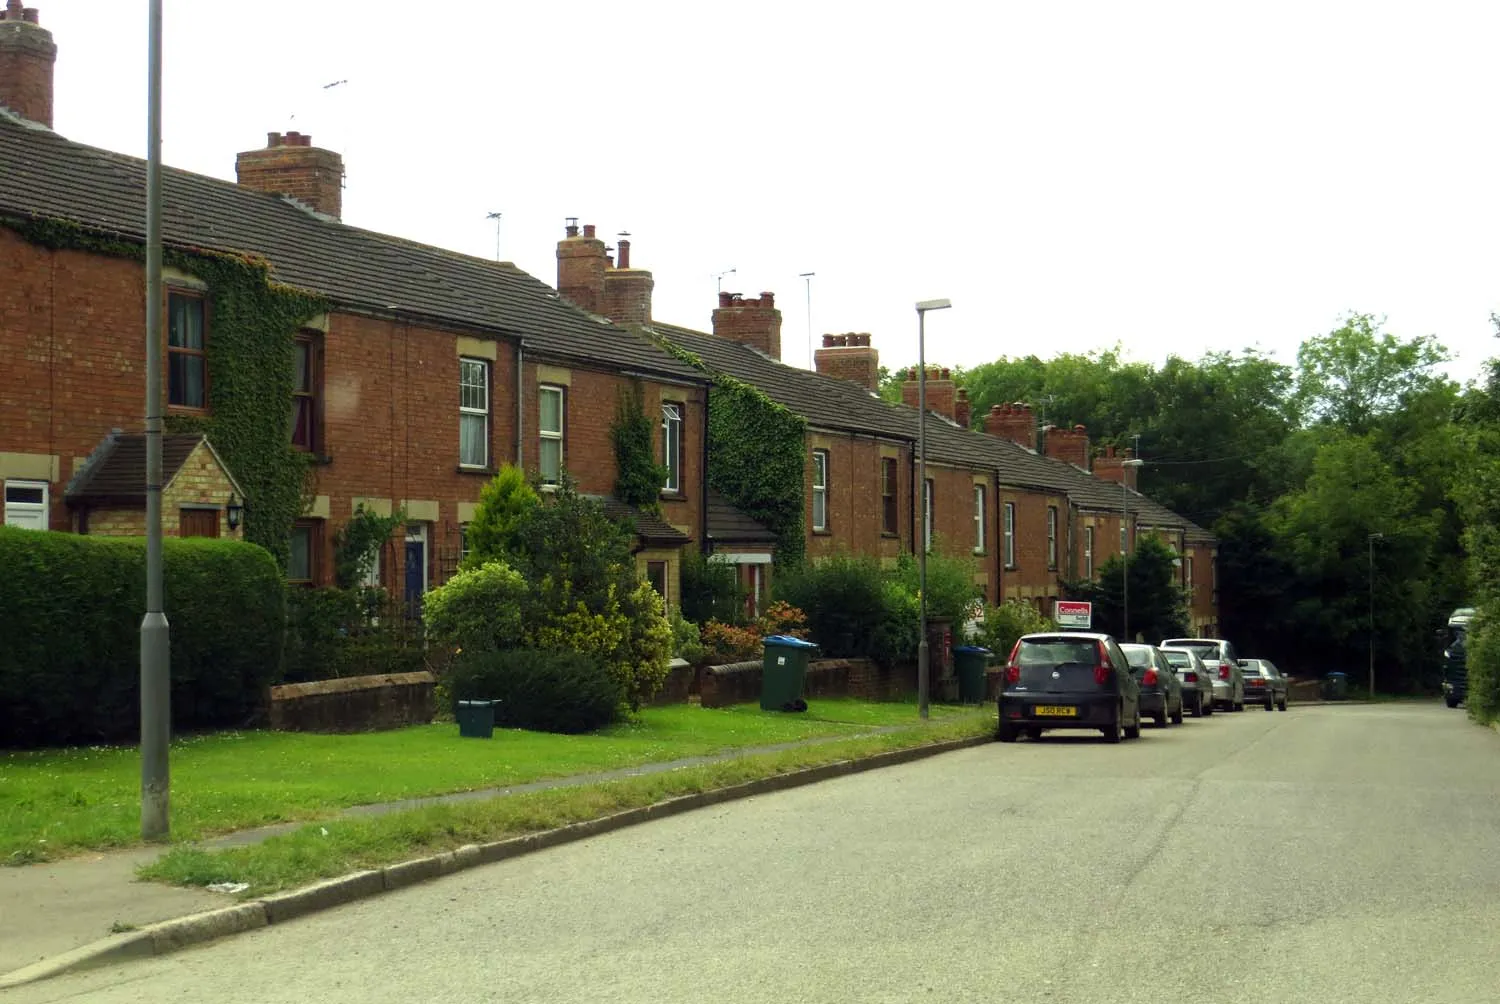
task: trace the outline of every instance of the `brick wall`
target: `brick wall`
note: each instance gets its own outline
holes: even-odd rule
[[[1090,450],[1088,434],[1084,426],[1078,425],[1071,429],[1049,426],[1043,431],[1045,455],[1074,465],[1084,470],[1090,470]]]
[[[18,4],[10,3],[5,11],[0,11],[0,103],[21,116],[51,127],[53,123],[53,71],[56,55],[56,46],[49,31],[39,26],[35,9],[23,10]]]
[[[938,466],[928,463],[927,478],[934,483],[933,515],[934,551],[972,561],[975,569],[975,586],[982,589],[987,602],[998,602],[997,555],[995,492],[988,472]],[[976,532],[974,491],[976,483],[984,488],[985,496],[985,537],[983,553],[975,554]],[[921,520],[920,503],[916,512],[919,525]]]
[[[954,419],[956,410],[956,385],[949,370],[928,366],[925,383],[926,410]],[[907,371],[902,387],[903,403],[916,409],[924,389],[918,382],[919,368],[913,367]]]
[[[1201,633],[1217,637],[1220,620],[1217,605],[1217,593],[1214,587],[1217,550],[1211,543],[1188,543],[1185,553],[1193,558],[1193,585],[1191,601],[1189,609],[1190,625],[1194,633]]]
[[[226,505],[233,486],[208,447],[200,443],[193,451],[176,474],[163,489],[162,506],[163,533],[168,536],[180,536],[182,508],[217,507],[218,536],[227,539],[242,539],[243,526],[231,531],[227,523]],[[91,532],[96,532],[91,517]]]
[[[1070,536],[1077,529],[1070,525],[1070,508],[1064,496],[1003,487],[1000,492],[1000,502],[1015,504],[1015,529],[1014,564],[1004,571],[1004,598],[1022,599],[1033,603],[1041,612],[1051,616],[1053,601],[1061,595],[1059,580],[1070,575],[1072,552]],[[1049,562],[1048,509],[1056,510],[1056,564]],[[997,538],[997,546],[1003,547],[1003,538]],[[999,531],[1003,533],[1003,511]]]
[[[875,555],[891,561],[910,548],[911,451],[907,448],[869,438],[818,431],[808,431],[804,491],[808,557],[815,558],[844,551]],[[824,532],[813,531],[812,451],[827,450],[829,463],[828,529]],[[882,458],[893,457],[897,463],[897,534],[887,536],[882,529]]]
[[[274,133],[268,134],[267,148],[238,153],[236,160],[237,181],[242,186],[264,192],[291,196],[314,210],[336,218],[340,217],[344,168],[341,156],[337,152],[311,146],[311,137],[296,132]]]

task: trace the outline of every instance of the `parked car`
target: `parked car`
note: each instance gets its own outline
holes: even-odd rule
[[[1003,742],[1014,742],[1023,731],[1030,739],[1037,739],[1047,729],[1098,729],[1109,743],[1141,735],[1140,690],[1123,652],[1111,636],[1097,633],[1067,632],[1028,634],[1017,641],[1007,661],[998,703],[999,720],[997,738]]]
[[[1289,682],[1269,660],[1255,659],[1238,660],[1245,679],[1245,702],[1260,702],[1267,712],[1274,708],[1286,711],[1289,688]]]
[[[1189,638],[1165,639],[1159,647],[1189,648],[1195,651],[1208,669],[1213,680],[1214,705],[1234,711],[1243,711],[1245,702],[1243,676],[1233,644],[1221,639]]]
[[[1158,649],[1181,683],[1184,704],[1195,718],[1213,714],[1214,694],[1211,674],[1194,649],[1162,647]]]
[[[1142,713],[1153,718],[1157,726],[1164,728],[1168,723],[1181,724],[1184,716],[1182,685],[1175,672],[1155,646],[1131,643],[1120,645],[1140,689],[1140,701]]]

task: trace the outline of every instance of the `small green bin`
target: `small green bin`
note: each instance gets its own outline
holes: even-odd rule
[[[1348,696],[1348,681],[1347,674],[1342,672],[1333,672],[1325,675],[1322,686],[1322,695],[1324,700],[1346,700]]]
[[[815,644],[790,636],[771,636],[764,639],[763,671],[760,704],[762,710],[805,710],[803,695],[807,669],[812,653],[819,647]]]
[[[985,698],[987,665],[992,652],[984,647],[976,646],[961,646],[953,649],[954,664],[959,686],[959,702],[966,704],[981,704]]]
[[[461,700],[456,703],[456,717],[459,727],[460,737],[492,739],[494,727],[494,702],[486,700]]]

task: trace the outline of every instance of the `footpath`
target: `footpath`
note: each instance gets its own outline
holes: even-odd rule
[[[474,846],[377,871],[368,871],[242,905],[232,894],[139,881],[135,872],[167,852],[171,846],[140,846],[114,851],[92,852],[54,862],[0,868],[0,989],[110,962],[156,954],[340,904],[467,867],[498,860],[702,806],[928,756],[989,741],[983,736],[913,747],[776,776],[632,810],[551,831]],[[747,748],[603,772],[575,775],[508,787],[351,807],[339,816],[373,816],[438,804],[497,798],[527,792],[595,784],[823,744],[853,737],[842,736]],[[194,845],[209,849],[249,845],[309,824],[304,820],[231,833]],[[904,725],[870,729],[865,737],[899,731]]]

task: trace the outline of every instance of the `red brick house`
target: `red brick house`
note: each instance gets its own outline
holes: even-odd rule
[[[381,574],[386,585],[415,595],[452,574],[481,486],[499,464],[516,462],[552,481],[566,471],[586,494],[611,495],[616,469],[610,428],[622,395],[637,392],[657,428],[656,450],[672,471],[661,495],[661,517],[637,520],[640,567],[673,598],[679,549],[707,538],[703,453],[707,378],[644,337],[567,303],[550,287],[514,267],[359,229],[339,222],[342,160],[295,132],[238,156],[238,184],[170,169],[164,170],[164,240],[177,265],[166,272],[164,395],[168,424],[206,423],[230,408],[264,415],[309,462],[308,503],[291,531],[288,577],[315,584],[331,582],[333,533],[359,505],[380,513],[405,510],[405,537],[386,549]],[[8,10],[0,26],[0,106],[0,204],[0,338],[8,364],[0,372],[0,480],[53,530],[87,530],[66,488],[111,430],[138,431],[143,426],[145,277],[138,250],[144,235],[144,161],[67,141],[50,130],[51,64],[35,23]],[[229,332],[237,304],[192,264],[199,259],[265,261],[271,282],[317,296],[327,309],[298,319],[270,344],[276,380],[258,383],[240,378],[242,357],[215,336]],[[246,533],[256,540],[257,498],[242,447],[211,434],[230,476],[244,484]]]

